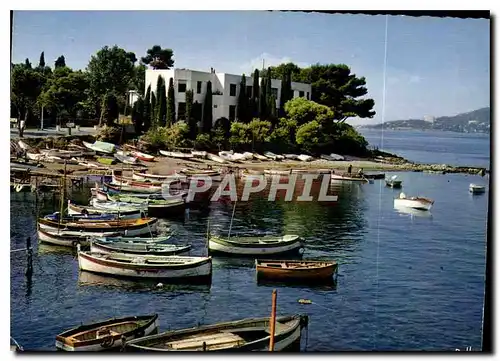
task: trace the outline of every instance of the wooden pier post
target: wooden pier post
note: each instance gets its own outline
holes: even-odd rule
[[[27,237],[26,241],[27,261],[27,266],[25,275],[29,278],[31,278],[33,271],[32,259],[32,255],[31,238],[29,237]]]
[[[276,313],[277,293],[276,289],[274,289],[272,295],[272,309],[270,321],[270,336],[269,351],[274,351],[274,343],[275,333]]]

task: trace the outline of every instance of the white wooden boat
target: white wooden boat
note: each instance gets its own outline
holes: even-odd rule
[[[393,188],[401,188],[402,186],[402,181],[397,179],[397,175],[393,175],[391,178],[387,179],[385,179],[386,186]]]
[[[211,153],[207,153],[207,158],[212,161],[223,164],[228,162],[224,159],[217,155]]]
[[[174,158],[187,159],[192,158],[194,157],[192,153],[175,152],[160,150],[160,154],[164,156]]]
[[[431,199],[423,197],[412,197],[408,198],[404,193],[400,193],[400,196],[394,200],[394,207],[404,207],[427,211],[431,209],[434,203],[435,202]]]
[[[351,176],[332,173],[331,176],[331,180],[335,182],[348,182],[367,183],[368,181],[367,179],[362,177],[356,176],[355,177],[353,173]]]
[[[432,213],[430,211],[426,210],[416,209],[398,205],[394,204],[394,209],[399,213],[403,215],[408,215],[411,217],[419,217],[430,218],[432,217]]]
[[[87,247],[89,246],[89,237],[108,237],[115,236],[119,233],[113,232],[91,232],[77,231],[51,230],[40,227],[37,232],[38,232],[38,240],[44,243],[58,246],[71,247],[76,247],[77,244]]]
[[[241,159],[237,156],[235,157],[233,153],[233,151],[222,151],[218,153],[219,157],[227,161],[235,162],[239,162],[240,160]]]
[[[88,142],[83,141],[83,145],[89,149],[90,149],[96,152],[108,154],[112,154],[115,150],[115,145],[111,143],[103,142],[99,141],[95,141],[93,144]]]
[[[257,159],[262,161],[266,161],[270,159],[269,158],[263,155],[257,153],[253,153],[253,156]]]
[[[89,215],[98,214],[114,214],[119,215],[119,219],[133,219],[142,218],[146,217],[146,211],[136,208],[130,207],[119,209],[110,209],[106,210],[88,206],[82,206],[73,204],[69,199],[68,202],[68,215],[78,215],[91,214]]]
[[[132,185],[124,184],[115,184],[103,183],[104,190],[110,193],[120,193],[124,192],[133,193],[149,194],[160,193],[162,190],[162,186],[136,184]]]
[[[314,158],[311,156],[305,154],[301,154],[298,156],[298,160],[305,162],[309,162],[313,160]]]
[[[169,235],[167,236],[145,237],[125,237],[121,236],[99,237],[91,237],[93,241],[104,243],[112,243],[116,242],[121,243],[145,243],[149,244],[154,243],[161,243],[167,241],[173,236]]]
[[[269,351],[271,330],[269,317],[245,319],[196,327],[180,330],[168,331],[152,336],[148,336],[127,342],[125,347],[126,351],[158,352],[179,351],[261,351]],[[285,351],[300,343],[302,329],[308,325],[308,315],[277,316],[274,331],[274,351]]]
[[[28,159],[36,161],[41,161],[45,159],[45,155],[41,153],[38,153],[26,152],[26,155]]]
[[[93,240],[90,244],[90,252],[104,254],[116,252],[117,253],[145,255],[152,255],[165,256],[180,255],[189,253],[192,245],[184,245],[162,244],[147,242],[148,243],[130,242],[101,242]]]
[[[469,186],[469,192],[474,193],[472,194],[477,194],[484,193],[485,191],[485,186],[475,184],[471,183]]]
[[[146,200],[140,204],[132,204],[125,202],[120,202],[107,200],[103,201],[95,198],[91,200],[92,207],[98,210],[101,210],[107,213],[116,213],[124,211],[125,212],[130,211],[134,211],[147,212],[147,204]]]
[[[129,149],[130,149],[130,154],[140,160],[150,162],[154,161],[155,157],[151,155],[144,153],[140,151],[136,148],[130,145],[127,145],[126,143],[125,147]]]
[[[27,151],[28,150],[32,148],[28,145],[28,144],[21,140],[19,140],[18,143],[19,147],[23,150]]]
[[[297,160],[299,159],[299,155],[295,154],[284,154],[285,159],[290,160]]]
[[[122,348],[123,342],[131,341],[140,337],[152,335],[157,333],[159,328],[158,321],[158,314],[153,315],[126,317],[116,319],[116,318],[92,324],[82,325],[64,332],[56,336],[56,341],[55,345],[57,349],[65,351],[102,351],[110,349]]]
[[[341,161],[346,159],[341,155],[335,154],[336,153],[332,153],[329,155],[323,154],[319,157],[322,159],[329,161]]]
[[[192,150],[191,153],[193,156],[193,157],[197,158],[204,159],[207,157],[207,152],[205,151],[198,151]]]
[[[194,257],[172,256],[136,255],[117,253],[102,254],[98,253],[85,252],[79,251],[78,256],[79,266],[80,270],[110,275],[137,278],[173,279],[194,278],[204,278],[211,277],[212,271],[212,261],[211,257]]]
[[[283,236],[246,237],[235,237],[225,238],[217,236],[213,236],[209,238],[209,248],[210,252],[216,252],[235,255],[250,256],[255,256],[274,255],[286,253],[297,253],[303,246],[303,242],[299,235],[285,235]]]
[[[126,164],[130,164],[133,165],[138,163],[138,162],[137,158],[132,156],[127,152],[121,151],[117,151],[114,155],[115,158],[121,162]]]
[[[177,172],[176,175],[180,178],[186,178],[186,180],[192,179],[193,178],[197,178],[210,177],[212,181],[221,181],[222,177],[220,172],[213,170],[188,169],[181,169],[178,174]]]
[[[265,169],[264,172],[265,175],[289,175],[291,174],[291,170],[290,169],[286,170],[268,169]]]
[[[249,152],[245,152],[242,154],[245,160],[250,160],[254,159],[254,153]]]
[[[178,180],[179,178],[178,176],[174,174],[166,175],[160,175],[135,172],[134,170],[132,177],[132,178],[136,180],[145,182],[149,181],[154,182],[162,182]]]

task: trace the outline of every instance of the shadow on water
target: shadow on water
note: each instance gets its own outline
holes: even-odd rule
[[[281,281],[277,281],[260,279],[257,280],[257,285],[260,287],[266,287],[273,288],[282,287],[302,289],[306,288],[314,290],[325,291],[336,291],[338,283],[337,281],[337,277],[332,277],[331,279],[319,281],[309,280],[299,281],[301,280],[290,280],[285,282]]]

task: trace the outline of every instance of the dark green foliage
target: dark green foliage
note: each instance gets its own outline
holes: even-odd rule
[[[134,104],[132,110],[132,121],[134,125],[136,135],[140,135],[142,131],[144,112],[144,100],[140,97]]]
[[[157,127],[156,118],[156,110],[157,112],[156,103],[156,97],[154,92],[151,92],[150,111],[150,129],[153,129]]]
[[[102,110],[102,117],[105,122],[106,126],[113,126],[115,121],[119,116],[119,111],[118,104],[116,96],[112,93],[108,93],[103,97]]]
[[[259,99],[260,95],[259,76],[259,70],[255,69],[253,76],[252,94],[251,95],[250,108],[251,108],[249,113],[251,118],[259,117]]]
[[[25,61],[25,67],[28,69],[32,69],[32,66],[28,58],[26,58]]]
[[[202,132],[210,134],[212,127],[213,114],[212,111],[212,85],[210,81],[208,81],[206,86],[207,86],[206,94],[205,96],[205,100],[203,104],[203,115],[202,128]]]
[[[266,120],[268,112],[267,107],[268,98],[267,97],[267,88],[268,90],[267,83],[267,78],[263,78],[262,80],[259,99],[258,104],[258,110],[259,118],[262,120]]]
[[[156,122],[157,126],[165,126],[166,119],[167,115],[167,109],[166,94],[165,81],[161,75],[157,77],[156,98]]]
[[[147,50],[147,55],[141,59],[142,63],[149,65],[154,69],[170,69],[174,64],[174,60],[172,59],[173,55],[173,49],[163,49],[158,45],[154,45],[153,47]]]
[[[193,95],[193,90],[188,90],[185,95],[186,99],[186,103],[185,118],[187,125],[188,123],[189,131],[189,139],[194,140],[196,139],[197,133],[198,132],[197,121],[195,117],[195,113],[193,101],[194,93]]]
[[[44,69],[45,67],[45,63],[44,52],[42,51],[40,55],[39,63],[38,67],[41,69]]]
[[[134,67],[133,72],[133,76],[131,81],[130,88],[133,89],[137,90],[141,96],[145,96],[145,74],[146,66],[143,64],[138,64],[140,65]]]
[[[168,126],[172,125],[176,120],[175,103],[175,91],[173,83],[173,78],[169,78],[168,97],[168,101],[166,107],[167,107],[166,112],[167,112],[166,117],[166,121]]]
[[[227,149],[229,146],[230,130],[231,124],[229,119],[223,117],[216,120],[212,129],[212,138],[211,136],[212,143],[218,147],[218,149]]]
[[[194,143],[194,145],[195,149],[200,150],[210,151],[214,150],[214,145],[211,140],[209,134],[199,133],[201,134],[198,134]]]
[[[249,98],[247,93],[246,92],[246,78],[244,73],[241,78],[239,92],[237,101],[236,116],[237,120],[243,122],[247,122],[249,119],[248,106]]]
[[[56,60],[54,65],[56,67],[54,68],[59,68],[66,67],[66,64],[64,55],[60,55]]]
[[[143,117],[142,115],[143,123],[143,128],[146,133],[149,129],[151,125],[151,86],[149,85],[147,89],[143,107]]]
[[[284,116],[285,112],[285,104],[290,100],[293,98],[293,92],[291,86],[291,75],[290,71],[287,71],[282,74],[281,83],[281,92],[279,108],[279,115],[280,117]]]

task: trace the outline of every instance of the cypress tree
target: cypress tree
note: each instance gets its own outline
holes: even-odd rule
[[[136,135],[140,135],[142,130],[143,123],[144,109],[144,101],[141,96],[133,105],[131,114],[133,123],[134,125]]]
[[[250,118],[259,117],[259,105],[258,107],[259,101],[260,90],[259,87],[259,70],[255,69],[253,76],[253,84],[251,98],[251,106],[252,110]]]
[[[166,85],[165,81],[162,82],[161,93],[161,100],[160,104],[161,116],[161,126],[165,126],[166,125],[167,107],[167,96],[166,98],[167,92]]]
[[[273,105],[271,98],[273,94],[272,93],[272,87],[271,72],[271,68],[267,68],[266,79],[266,98],[265,96],[266,104],[266,119],[270,119],[272,112],[275,107],[275,102]]]
[[[196,137],[197,130],[196,121],[193,113],[193,90],[190,90],[186,91],[186,99],[185,118],[187,125],[188,123],[189,131],[189,138],[194,140]]]
[[[203,133],[207,133],[208,134],[211,132],[213,115],[212,112],[212,86],[210,81],[207,82],[207,87],[204,104],[203,105],[203,114],[202,129]]]
[[[266,120],[267,115],[267,111],[266,107],[267,103],[267,78],[263,78],[262,80],[259,99],[258,100],[258,115],[261,120]]]
[[[246,79],[245,74],[243,74],[241,80],[240,85],[240,89],[237,101],[237,120],[241,121],[242,122],[247,122],[248,120],[248,97],[246,93]]]
[[[291,81],[290,83],[291,76],[289,72],[285,71],[282,76],[281,83],[281,89],[280,93],[281,93],[279,105],[279,116],[281,117],[285,116],[284,106],[289,99],[290,101],[291,85]]]
[[[39,64],[39,68],[44,69],[45,67],[45,63],[44,54],[43,50],[40,55]]]
[[[166,106],[166,120],[167,126],[169,126],[173,124],[176,120],[175,105],[175,92],[173,82],[173,78],[170,78],[169,81],[168,94],[168,98]]]
[[[155,95],[156,99],[156,103],[155,107],[156,111],[156,118],[155,116],[157,126],[165,126],[164,121],[166,114],[166,102],[165,85],[163,77],[160,75],[157,80],[157,85]]]
[[[148,131],[151,125],[151,85],[149,85],[146,92],[143,109],[143,127],[144,131]]]
[[[156,105],[156,97],[154,92],[151,92],[150,112],[150,128],[154,129],[157,127],[156,118],[156,110],[157,112]]]

